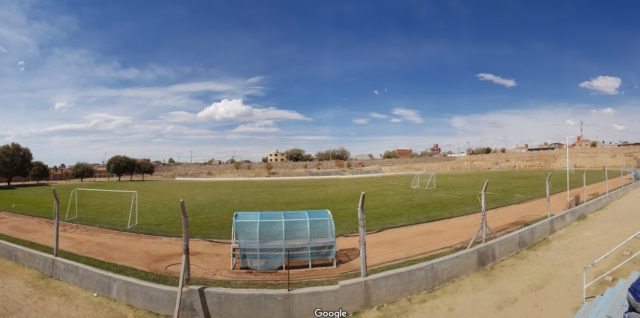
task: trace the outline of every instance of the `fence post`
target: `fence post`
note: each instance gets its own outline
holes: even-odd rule
[[[585,203],[587,202],[587,198],[586,181],[586,175],[587,171],[586,169],[583,173],[583,203]]]
[[[179,313],[180,309],[183,286],[189,281],[190,275],[189,247],[189,238],[188,217],[186,207],[183,199],[180,199],[180,206],[182,221],[183,241],[182,248],[183,252],[181,266],[179,282],[177,293],[176,303],[173,317],[175,318],[179,317]]]
[[[609,193],[608,176],[608,169],[606,166],[604,171],[605,173],[605,189],[607,195]]]
[[[359,229],[360,243],[359,241],[360,253],[360,265],[361,277],[367,277],[367,270],[366,247],[366,222],[364,206],[366,193],[362,191],[360,198],[358,208]]]
[[[190,278],[190,263],[189,240],[189,226],[187,210],[183,199],[180,200],[180,205],[182,220],[182,248],[183,254],[186,258],[186,267],[184,280],[188,285]]]
[[[481,221],[480,225],[478,229],[468,244],[467,249],[471,248],[478,235],[482,231],[482,243],[486,242],[487,231],[489,231],[486,215],[486,203],[485,196],[486,190],[488,186],[489,180],[487,179],[484,183],[481,193]]]
[[[483,231],[482,241],[483,245],[486,241],[487,228],[486,211],[486,194],[485,196],[487,186],[488,184],[488,180],[486,180],[482,190],[481,197],[481,205],[483,222],[482,223],[482,231]]]
[[[60,207],[59,198],[57,192],[55,188],[52,188],[53,195],[54,199],[54,239],[53,252],[53,256],[56,257],[58,256],[59,236],[59,213]]]
[[[551,173],[548,173],[545,184],[546,184],[546,201],[547,213],[547,217],[549,218],[551,217],[551,213],[550,194],[550,181]]]

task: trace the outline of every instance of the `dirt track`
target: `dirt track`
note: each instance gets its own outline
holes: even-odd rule
[[[177,275],[181,254],[181,238],[160,237],[113,231],[61,222],[60,249],[106,261],[162,274]],[[367,235],[367,253],[369,266],[371,267],[426,255],[451,248],[468,242],[478,227],[480,219],[479,213],[450,219],[392,229]],[[264,273],[255,273],[248,275],[243,271],[230,271],[230,245],[200,240],[191,240],[190,250],[192,259],[192,275],[211,279],[282,280],[286,279],[286,272]],[[51,220],[23,216],[0,211],[0,233],[50,246],[52,245],[53,229]],[[495,232],[516,228],[529,221],[546,215],[546,204],[544,198],[488,211],[488,224]],[[353,260],[341,263],[336,268],[327,268],[308,270],[296,270],[291,272],[292,278],[330,277],[342,273],[358,270],[358,261]],[[358,237],[338,237],[337,244],[340,255],[358,248]],[[564,210],[566,202],[566,193],[559,193],[552,196],[552,213],[557,214]],[[587,193],[592,197],[604,192],[604,182],[588,186]],[[616,178],[609,181],[610,190],[616,188],[629,179]],[[582,189],[575,189],[571,194],[581,194]]]

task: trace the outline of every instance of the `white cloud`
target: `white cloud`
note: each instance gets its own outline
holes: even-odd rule
[[[416,110],[411,109],[402,107],[398,107],[393,109],[392,109],[391,113],[397,116],[398,116],[402,119],[416,124],[423,123],[424,121],[418,111]]]
[[[566,119],[568,120],[565,120],[565,123],[569,125],[574,126],[580,123],[578,122],[570,119]]]
[[[73,107],[73,103],[67,102],[55,102],[54,105],[54,110],[64,110]]]
[[[218,121],[247,119],[253,115],[253,109],[251,106],[245,105],[243,101],[238,99],[232,100],[225,99],[223,100],[212,104],[198,113],[197,116],[200,119],[212,119]]]
[[[173,111],[160,116],[161,119],[170,122],[196,122],[198,119],[196,115],[195,114],[184,111]]]
[[[276,132],[281,130],[275,126],[275,122],[272,120],[260,120],[255,122],[246,124],[240,125],[233,130],[233,132],[248,133]]]
[[[565,118],[580,118],[584,124],[584,137],[593,140],[607,141],[628,140],[634,140],[640,131],[625,124],[627,122],[633,122],[640,121],[640,114],[636,112],[637,106],[633,105],[616,107],[616,112],[610,116],[604,116],[590,111],[591,107],[580,105],[568,105],[546,105],[528,108],[516,108],[469,115],[459,115],[451,117],[449,122],[461,139],[465,138],[475,144],[494,146],[505,146],[522,145],[526,143],[536,145],[546,141],[556,141],[563,142],[568,135],[572,138],[580,134],[579,121]],[[455,135],[451,135],[450,140],[455,140]],[[467,140],[461,140],[462,144]]]
[[[296,111],[279,109],[274,107],[260,108],[255,107],[245,104],[243,100],[239,99],[223,99],[222,101],[214,103],[201,111],[196,115],[198,119],[203,120],[226,121],[246,121],[269,120],[310,120],[306,117]]]
[[[382,114],[375,112],[373,112],[369,114],[370,117],[376,119],[388,119],[389,117],[388,115]]]
[[[619,89],[621,85],[622,81],[619,77],[611,76],[599,76],[586,81],[579,83],[579,87],[591,90],[599,94],[611,95],[615,95],[619,94]]]
[[[263,76],[255,76],[253,77],[248,79],[244,82],[251,84],[258,83],[264,80],[265,77]]]
[[[480,81],[490,81],[496,84],[504,86],[508,88],[512,87],[517,86],[517,82],[513,79],[506,79],[500,76],[489,73],[480,73],[476,75]]]
[[[360,125],[365,125],[369,123],[369,119],[365,118],[359,118],[358,119],[354,119],[351,121],[355,124]]]
[[[402,120],[398,118],[391,118],[390,121],[392,123],[398,123],[402,122]]]
[[[375,89],[377,90],[373,90],[373,94],[377,96],[381,95],[380,94],[379,90]]]
[[[95,113],[84,117],[85,123],[74,123],[57,125],[41,130],[44,133],[67,132],[72,132],[76,133],[83,132],[111,131],[131,127],[133,124],[133,119],[128,117],[112,115],[104,113]]]
[[[627,127],[625,125],[613,124],[611,125],[617,130],[621,131],[626,130]]]
[[[593,109],[591,111],[592,113],[597,114],[607,115],[611,115],[615,113],[615,111],[614,109],[610,107],[605,107],[607,108]]]

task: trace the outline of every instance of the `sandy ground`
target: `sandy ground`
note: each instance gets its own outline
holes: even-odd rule
[[[582,271],[583,267],[640,229],[640,219],[637,214],[640,203],[640,188],[606,207],[535,245],[499,263],[451,282],[435,290],[417,295],[361,313],[361,317],[572,317],[581,304],[582,292]],[[634,266],[638,271],[638,262]],[[620,277],[625,277],[629,274],[625,273]]]
[[[154,314],[125,305],[99,296],[95,297],[89,292],[48,277],[38,272],[0,258],[0,317],[12,317],[16,318],[27,317],[151,317],[160,317]]]
[[[181,252],[181,238],[151,236],[107,230],[62,222],[60,233],[60,249],[102,260],[162,274],[178,275]],[[426,255],[468,243],[479,226],[480,214],[474,214],[461,217],[392,229],[367,235],[367,253],[369,267],[377,266]],[[247,276],[247,271],[230,271],[230,245],[200,240],[191,240],[192,276],[214,279],[253,280],[286,280],[287,273],[283,271],[267,273],[253,273]],[[0,211],[0,233],[51,246],[53,239],[53,228],[51,220],[23,216]],[[496,232],[519,228],[526,222],[546,215],[546,204],[544,198],[488,211],[489,226]],[[359,265],[357,259],[358,236],[337,238],[338,254],[340,262],[336,268],[331,267],[295,270],[291,272],[292,279],[302,279],[332,277],[345,272],[357,271]],[[552,213],[561,213],[566,207],[566,193],[559,193],[552,197]],[[604,192],[604,182],[588,186],[587,192],[591,197]],[[627,178],[617,178],[609,181],[610,190],[620,186]],[[581,193],[583,189],[575,189],[573,194]]]

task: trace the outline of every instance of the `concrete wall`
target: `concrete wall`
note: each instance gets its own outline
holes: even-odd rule
[[[209,288],[201,286],[190,286],[183,294],[181,315],[189,317],[313,317],[315,308],[334,311],[341,309],[351,312],[373,307],[436,287],[452,279],[468,274],[511,255],[521,249],[525,248],[562,229],[578,219],[601,208],[632,190],[640,187],[640,182],[615,191],[548,219],[473,248],[430,261],[361,278],[342,281],[338,285],[306,288],[289,292],[285,290]],[[0,257],[31,267],[53,277],[99,294],[145,309],[164,314],[172,314],[177,292],[176,288],[151,283],[111,273],[5,242],[0,240]]]

